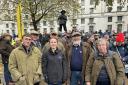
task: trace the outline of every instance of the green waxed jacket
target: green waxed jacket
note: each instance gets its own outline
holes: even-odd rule
[[[92,85],[96,85],[97,80],[100,72],[103,65],[105,65],[107,72],[108,73],[111,85],[123,85],[124,80],[125,78],[124,67],[122,62],[118,54],[114,52],[113,53],[112,57],[109,56],[109,55],[106,57],[101,59],[99,58],[100,59],[95,59],[95,58],[94,56],[89,58],[86,68],[85,75],[86,73],[85,80],[92,83],[90,84]]]
[[[36,47],[32,46],[29,53],[26,53],[23,47],[24,46],[19,46],[19,47],[13,50],[9,58],[9,68],[12,78],[15,83],[15,85],[35,85],[33,84],[39,81],[40,81],[40,77],[42,72],[41,69],[41,54],[40,50]],[[20,80],[21,76],[22,77],[26,78],[24,80]]]

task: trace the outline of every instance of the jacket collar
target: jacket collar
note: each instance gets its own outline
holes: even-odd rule
[[[54,55],[59,53],[59,49],[57,48],[54,53],[50,47],[49,52],[53,55]]]
[[[107,53],[103,55],[103,54],[97,51],[96,51],[94,55],[95,55],[95,59],[100,59],[111,58],[112,54],[111,56],[112,52],[113,51],[108,50],[108,52]]]
[[[24,47],[22,43],[19,47],[19,50],[21,50],[28,54],[31,54],[34,47],[33,45],[30,45],[29,49],[26,49],[25,46]]]

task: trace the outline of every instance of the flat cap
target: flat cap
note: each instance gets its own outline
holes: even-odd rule
[[[39,35],[39,32],[34,30],[33,30],[29,33],[32,34]]]
[[[79,32],[73,32],[72,34],[72,38],[74,36],[81,36],[81,33]]]

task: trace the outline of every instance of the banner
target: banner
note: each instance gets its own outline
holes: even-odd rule
[[[21,1],[20,1],[17,7],[16,13],[17,11],[16,15],[17,19],[17,23],[18,35],[19,38],[22,39],[22,37],[24,34],[24,26],[22,20],[22,14]]]

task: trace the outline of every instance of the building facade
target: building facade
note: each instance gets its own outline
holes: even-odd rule
[[[121,0],[114,0],[113,5],[114,6],[107,6],[107,4],[102,0],[100,1],[99,5],[95,6],[94,2],[92,1],[94,0],[82,0],[80,1],[81,5],[81,14],[79,14],[78,18],[75,19],[77,20],[74,20],[80,29],[86,31],[84,32],[91,31],[96,31],[100,30],[105,31],[105,30],[109,30],[113,31],[112,30],[120,32],[120,31],[124,32],[122,31],[127,31],[128,29],[128,20],[127,22],[128,18],[128,0],[124,1],[126,2],[121,2]]]
[[[124,1],[126,2],[121,2],[121,0],[114,0],[113,5],[114,6],[109,6],[102,0],[100,2],[96,7],[95,4],[93,1],[94,0],[79,0],[80,8],[79,12],[67,15],[68,16],[67,27],[68,30],[73,30],[71,29],[75,26],[78,30],[85,32],[90,32],[102,30],[103,31],[109,30],[111,31],[115,31],[119,32],[128,31],[128,0]],[[7,32],[11,34],[16,33],[17,35],[17,27],[15,19],[16,18],[14,14],[12,15],[11,14],[13,13],[9,13],[12,11],[8,12],[6,12],[2,15],[0,15],[0,34]],[[43,33],[43,31],[51,32],[52,31],[58,31],[58,26],[59,28],[57,21],[57,17],[56,17],[52,19],[41,20],[39,24],[38,23],[38,28],[39,28],[41,33]],[[23,17],[25,32],[30,32],[33,27],[31,23],[31,19],[28,14],[24,14]],[[2,19],[9,17],[10,15],[14,19]],[[9,15],[9,16],[5,16],[6,14]]]

